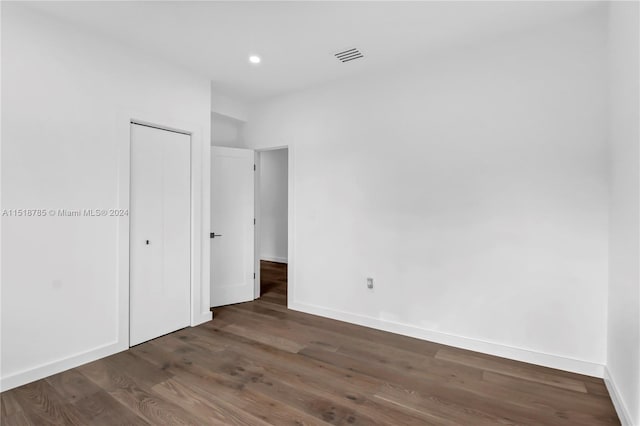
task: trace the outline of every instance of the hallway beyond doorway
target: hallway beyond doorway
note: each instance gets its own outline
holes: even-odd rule
[[[262,260],[260,262],[260,270],[261,288],[260,296],[263,301],[265,301],[287,307],[287,264]]]

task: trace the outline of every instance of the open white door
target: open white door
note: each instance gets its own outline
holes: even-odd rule
[[[131,124],[130,260],[130,347],[190,325],[190,186],[190,135],[140,125]]]
[[[254,151],[246,149],[212,147],[211,154],[211,257],[211,307],[244,302],[254,300]]]

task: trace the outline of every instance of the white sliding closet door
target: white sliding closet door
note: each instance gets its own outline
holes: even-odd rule
[[[190,325],[190,135],[140,125],[131,124],[131,182],[130,205],[130,347]]]

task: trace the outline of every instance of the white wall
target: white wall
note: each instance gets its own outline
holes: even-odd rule
[[[338,82],[257,105],[250,113],[245,133],[246,144],[256,148],[290,145],[293,174],[293,234],[290,307],[489,353],[600,376],[605,359],[607,281],[608,196],[606,80],[606,10],[602,8],[589,14],[523,34],[510,34],[501,39],[469,41],[469,45],[432,55],[417,65],[397,64],[395,69],[366,77]],[[375,279],[375,289],[368,292],[364,281],[369,275]]]
[[[128,208],[129,119],[135,118],[192,131],[192,223],[194,234],[203,236],[192,240],[192,276],[196,284],[193,294],[192,323],[204,322],[210,315],[208,308],[208,286],[199,286],[209,281],[208,244],[202,220],[208,217],[209,195],[210,85],[208,80],[189,74],[83,30],[29,10],[27,6],[3,2],[2,10],[2,204],[4,209],[93,209]],[[6,389],[126,348],[128,344],[128,220],[111,217],[2,217],[2,388]]]
[[[260,259],[284,263],[287,263],[287,242],[288,236],[287,232],[288,222],[287,218],[288,202],[288,149],[283,149],[265,151],[260,153],[260,208]]]
[[[211,146],[217,146],[234,147],[238,148],[244,146],[243,133],[244,122],[240,120],[219,113],[211,112]]]
[[[609,260],[610,264],[609,279],[608,340],[607,365],[609,384],[619,412],[623,412],[629,424],[640,425],[640,177],[639,80],[639,8],[637,2],[612,2],[609,17],[609,35],[611,67],[610,82],[611,98],[610,132],[611,150],[611,186]]]
[[[239,99],[223,94],[212,85],[211,88],[211,111],[241,121],[246,121],[248,116],[248,107],[246,103]]]

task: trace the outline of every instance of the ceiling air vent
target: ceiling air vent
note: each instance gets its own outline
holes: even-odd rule
[[[356,48],[351,48],[353,49],[346,50],[335,54],[335,57],[339,60],[344,63],[354,60],[359,59],[364,57],[364,55]]]

